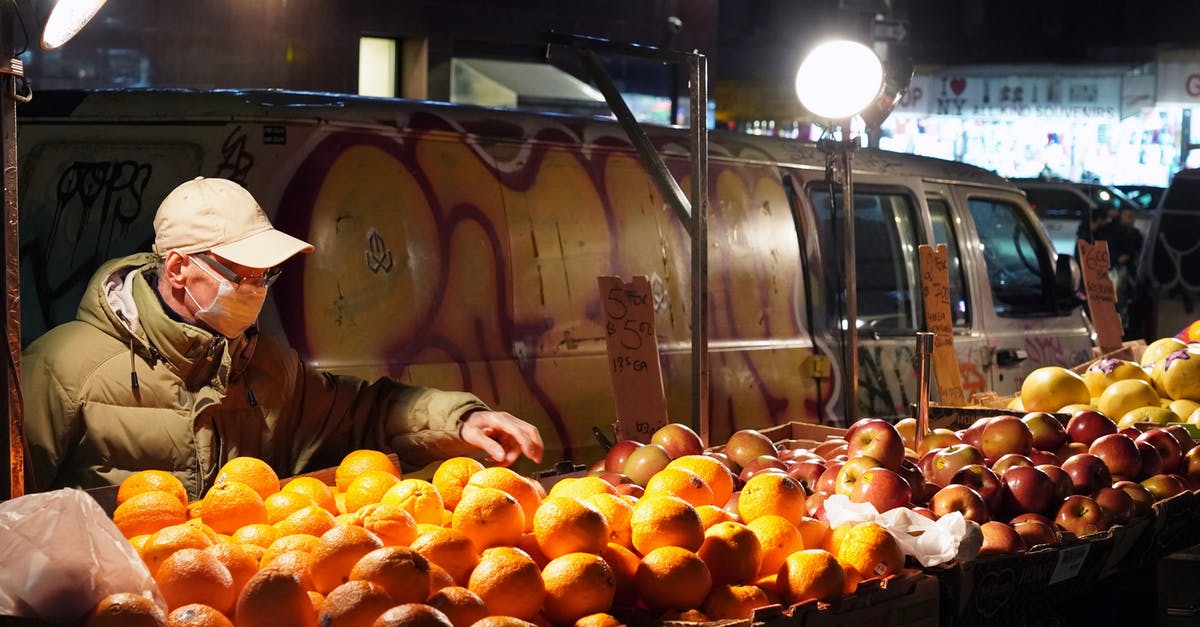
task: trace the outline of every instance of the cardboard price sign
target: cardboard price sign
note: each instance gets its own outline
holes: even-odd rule
[[[951,313],[947,253],[946,244],[938,244],[936,248],[923,244],[918,247],[924,309],[927,330],[935,334],[932,360],[939,401],[943,405],[959,407],[964,405],[966,401],[953,342],[953,319]]]
[[[1079,239],[1078,244],[1088,308],[1097,336],[1097,343],[1103,351],[1113,351],[1122,346],[1123,327],[1115,306],[1117,298],[1114,286],[1108,274],[1111,265],[1107,242],[1099,239],[1094,245]]]
[[[656,333],[653,298],[647,277],[639,275],[626,284],[620,277],[606,276],[598,277],[602,301],[606,334],[608,359],[616,403],[618,438],[645,440],[668,421]]]

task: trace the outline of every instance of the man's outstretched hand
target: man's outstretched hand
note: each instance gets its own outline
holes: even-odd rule
[[[510,466],[523,454],[534,462],[541,463],[544,448],[542,440],[536,427],[505,412],[480,410],[469,413],[463,420],[460,431],[460,435],[464,441],[482,450],[495,462],[503,466]]]

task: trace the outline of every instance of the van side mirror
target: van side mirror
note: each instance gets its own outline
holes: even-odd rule
[[[1070,255],[1061,254],[1057,256],[1055,271],[1053,294],[1055,315],[1063,316],[1069,314],[1085,302],[1080,296],[1082,288],[1082,272],[1076,259]]]

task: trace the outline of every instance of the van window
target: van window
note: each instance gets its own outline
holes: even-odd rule
[[[970,309],[965,276],[962,265],[958,234],[950,214],[948,202],[941,198],[928,198],[927,202],[930,214],[935,243],[947,245],[948,273],[952,322],[954,327],[968,327],[970,323]]]
[[[1050,277],[1048,256],[1043,254],[1038,245],[1037,227],[1029,221],[1016,205],[1005,201],[975,198],[967,202],[979,236],[996,312],[1007,316],[1052,315],[1051,300],[1046,294],[1047,284],[1043,277]]]
[[[1065,220],[1076,221],[1080,220],[1091,207],[1085,198],[1069,189],[1061,188],[1037,187],[1025,187],[1024,190],[1031,206],[1039,217],[1045,219]]]
[[[860,330],[884,335],[911,334],[918,329],[916,286],[915,263],[911,263],[919,242],[916,235],[914,203],[909,196],[896,192],[863,192],[854,193],[857,296],[857,316]],[[842,239],[843,225],[841,214],[842,202],[840,194],[833,196],[833,211],[828,190],[814,189],[810,197],[817,216],[822,258],[829,264],[840,268],[843,257]]]

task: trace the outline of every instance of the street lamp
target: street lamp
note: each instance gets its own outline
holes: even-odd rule
[[[795,88],[801,104],[820,120],[829,135],[819,143],[827,154],[828,172],[836,172],[841,188],[843,213],[844,289],[845,321],[843,330],[842,361],[848,369],[842,391],[847,425],[857,420],[858,356],[856,256],[852,178],[852,155],[859,141],[851,137],[851,121],[880,99],[885,85],[885,73],[881,61],[871,49],[861,43],[844,40],[831,40],[818,45],[803,59],[796,76]],[[881,124],[883,117],[874,114],[868,123]],[[840,126],[840,139],[833,139],[833,130]]]

